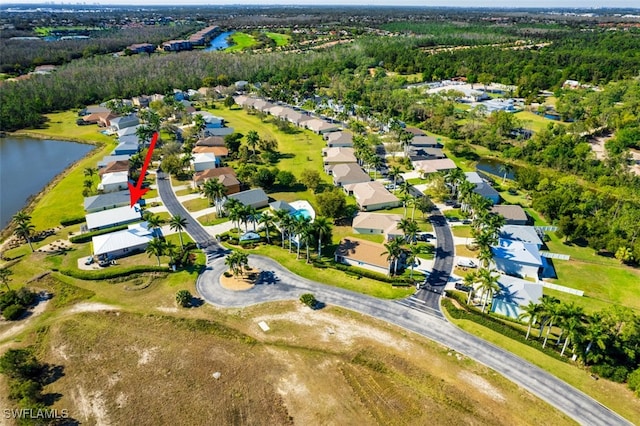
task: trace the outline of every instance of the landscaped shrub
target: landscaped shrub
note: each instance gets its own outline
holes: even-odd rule
[[[314,295],[310,293],[306,293],[301,295],[300,300],[303,303],[313,309],[317,306],[317,301]]]
[[[190,306],[192,298],[192,297],[191,293],[187,290],[181,290],[176,293],[176,302],[182,307],[186,307]]]
[[[12,304],[2,310],[2,315],[6,320],[11,321],[18,320],[26,310],[24,307],[18,304]]]
[[[594,365],[590,368],[593,373],[618,383],[624,383],[627,379],[628,374],[629,376],[629,370],[624,366],[613,366],[606,364],[602,364],[600,365]]]
[[[640,396],[640,368],[638,368],[628,375],[627,380],[627,384],[630,389],[635,392],[636,396]]]
[[[101,280],[126,276],[139,273],[152,272],[169,272],[170,268],[163,266],[150,266],[140,265],[126,268],[102,269],[104,270],[91,271],[72,269],[66,269],[60,270],[60,273],[79,279],[88,280]]]
[[[60,223],[63,226],[69,226],[85,222],[86,220],[85,216],[77,216],[79,217],[71,218],[66,218],[61,220]]]
[[[411,285],[412,283],[410,279],[405,277],[389,277],[385,275],[364,269],[356,268],[337,262],[330,263],[330,267],[343,271],[349,275],[355,276],[364,277],[393,284],[394,285]]]
[[[104,234],[122,230],[127,229],[129,225],[122,225],[106,229],[89,232],[74,236],[69,239],[71,243],[85,243],[91,241],[92,237]]]
[[[444,298],[442,301],[442,305],[453,318],[458,319],[463,319],[471,321],[488,328],[505,336],[524,344],[537,349],[554,358],[567,363],[568,358],[563,357],[549,346],[542,348],[542,344],[539,341],[531,339],[525,339],[525,333],[520,329],[512,325],[506,324],[497,319],[493,318],[474,309],[467,309],[466,305],[462,302],[462,309],[456,307],[450,299]],[[454,292],[446,291],[448,297]]]

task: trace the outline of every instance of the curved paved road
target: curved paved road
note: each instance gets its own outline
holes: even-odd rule
[[[312,292],[320,302],[344,307],[391,323],[429,338],[492,368],[511,380],[565,413],[582,424],[607,426],[632,424],[590,397],[541,369],[508,352],[463,331],[446,321],[429,314],[410,309],[397,301],[382,300],[312,281],[296,275],[269,258],[250,255],[250,265],[262,271],[261,280],[254,288],[243,292],[230,291],[220,286],[219,279],[221,275],[227,268],[224,264],[224,259],[215,259],[198,278],[196,286],[199,293],[206,301],[214,305],[225,307],[240,307],[269,301],[297,299],[304,292]]]
[[[387,301],[319,283],[297,276],[269,258],[251,255],[250,262],[252,266],[262,271],[259,283],[247,292],[235,292],[221,288],[219,278],[227,268],[224,264],[225,249],[218,244],[178,201],[168,179],[163,179],[165,174],[159,171],[157,184],[160,197],[171,214],[188,218],[186,230],[207,254],[207,268],[198,278],[196,285],[198,292],[210,304],[225,307],[240,307],[269,301],[298,299],[304,292],[313,292],[320,302],[332,304],[356,311],[391,323],[429,338],[488,366],[565,413],[582,424],[607,426],[632,424],[595,400],[541,369],[506,351],[461,330],[440,317],[413,309],[408,309],[404,301]]]

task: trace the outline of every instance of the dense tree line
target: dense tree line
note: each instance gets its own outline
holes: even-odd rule
[[[35,66],[45,64],[60,65],[80,58],[120,51],[134,43],[150,43],[156,45],[168,40],[181,38],[197,31],[202,25],[193,24],[172,26],[166,25],[144,26],[132,28],[112,29],[95,32],[91,39],[83,39],[48,41],[40,40],[15,40],[0,38],[0,72],[16,74],[21,74],[30,70]]]

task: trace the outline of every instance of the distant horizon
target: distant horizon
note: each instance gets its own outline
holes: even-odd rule
[[[337,6],[353,6],[374,7],[378,6],[395,7],[447,8],[492,9],[504,9],[508,10],[529,9],[552,10],[564,9],[587,10],[627,9],[640,10],[640,6],[633,0],[523,0],[514,6],[512,0],[428,0],[428,5],[419,0],[400,0],[396,2],[389,0],[350,0],[346,2],[338,0],[322,0],[318,2],[307,0],[272,0],[267,3],[260,3],[255,0],[222,0],[212,5],[209,0],[189,0],[181,4],[176,4],[174,0],[105,0],[78,2],[55,0],[44,2],[40,0],[24,0],[19,2],[4,3],[1,7],[40,6],[125,6],[133,7],[144,6],[148,7],[159,6],[172,6],[176,7],[187,6],[241,6],[246,7],[291,6],[308,7]]]

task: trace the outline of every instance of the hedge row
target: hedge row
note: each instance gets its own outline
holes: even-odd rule
[[[333,262],[329,265],[325,265],[325,267],[331,267],[345,272],[350,275],[368,278],[389,283],[393,285],[412,285],[412,281],[408,278],[404,277],[398,277],[392,278],[385,275],[364,269],[356,268],[336,262]],[[314,265],[317,267],[319,262],[314,262]]]
[[[70,238],[70,242],[75,243],[85,243],[91,241],[92,237],[104,234],[113,232],[127,229],[129,225],[120,225],[115,227],[89,232],[74,236]]]
[[[126,268],[108,268],[94,271],[90,271],[73,269],[63,269],[58,271],[64,275],[70,276],[74,278],[85,280],[101,280],[127,276],[134,274],[150,272],[170,272],[169,268],[165,266],[153,266],[139,265],[137,266],[133,266]]]
[[[461,309],[456,307],[450,299],[442,298],[442,304],[451,316],[456,319],[463,319],[471,321],[488,328],[507,337],[534,348],[556,359],[564,362],[568,362],[568,358],[563,357],[557,352],[548,346],[544,348],[540,342],[531,338],[526,340],[522,330],[510,325],[504,323],[499,320],[482,313],[473,309]],[[446,291],[447,296],[455,298],[451,291]]]
[[[85,216],[78,216],[80,217],[70,218],[66,218],[61,220],[60,223],[62,226],[69,226],[85,222],[86,220]]]

